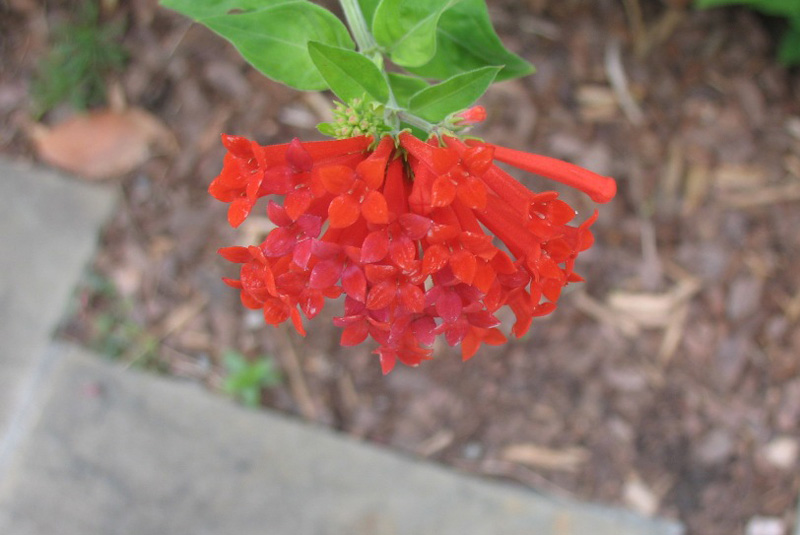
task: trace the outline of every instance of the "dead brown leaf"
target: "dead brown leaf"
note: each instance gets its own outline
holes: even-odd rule
[[[92,180],[108,179],[131,171],[151,157],[155,147],[173,149],[176,144],[171,132],[159,119],[143,110],[134,108],[118,112],[106,110],[75,116],[51,128],[36,124],[31,133],[38,155],[45,162]]]

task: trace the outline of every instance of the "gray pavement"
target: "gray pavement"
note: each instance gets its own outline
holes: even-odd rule
[[[113,190],[68,179],[52,171],[32,167],[28,164],[0,161],[0,183],[2,187],[0,198],[0,476],[7,460],[12,443],[20,434],[25,412],[31,408],[32,397],[43,371],[43,355],[58,321],[64,313],[67,302],[80,274],[95,248],[98,230],[114,205]]]
[[[0,297],[0,533],[16,535],[194,534],[343,535],[516,535],[669,535],[682,533],[679,525],[612,508],[551,498],[531,490],[466,475],[266,411],[250,411],[194,385],[119,368],[76,346],[50,341],[51,333],[82,266],[88,261],[99,225],[112,208],[113,194],[49,173],[0,162],[0,182],[6,186],[0,205]]]

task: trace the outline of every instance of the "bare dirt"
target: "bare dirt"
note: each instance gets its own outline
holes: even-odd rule
[[[571,289],[554,314],[536,323],[524,339],[484,351],[464,365],[450,348],[438,347],[436,359],[416,369],[400,368],[384,378],[370,346],[342,349],[330,321],[337,304],[312,323],[308,338],[262,325],[259,315],[246,311],[219,278],[237,273],[214,253],[222,245],[254,243],[265,232],[264,218],[255,218],[236,232],[225,225],[225,206],[207,196],[206,187],[222,166],[219,132],[237,133],[267,143],[319,138],[314,128],[327,111],[329,95],[302,95],[267,80],[247,66],[227,43],[149,0],[107,2],[106,18],[126,21],[123,42],[130,56],[125,70],[108,81],[119,103],[149,111],[161,120],[175,139],[155,144],[152,158],[119,180],[122,202],[103,234],[100,249],[62,334],[125,360],[220,388],[224,371],[221,354],[233,349],[253,358],[272,354],[284,374],[284,383],[263,393],[264,404],[363,438],[475,473],[514,480],[553,493],[631,508],[682,520],[691,534],[738,534],[772,523],[788,534],[793,527],[800,480],[800,231],[800,74],[774,63],[777,23],[742,9],[697,12],[678,2],[491,1],[491,13],[505,43],[538,66],[535,76],[497,86],[482,100],[491,117],[478,133],[496,143],[566,159],[619,179],[619,197],[600,209],[595,246],[581,259],[578,270],[588,281]],[[0,145],[5,156],[35,159],[29,91],[33,69],[46,50],[50,28],[68,16],[68,1],[7,0],[0,3]],[[594,207],[577,193],[562,193],[585,217]],[[73,111],[62,106],[43,118],[52,125]],[[533,188],[553,187],[533,177],[523,178]]]

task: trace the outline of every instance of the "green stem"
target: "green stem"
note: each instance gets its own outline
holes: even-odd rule
[[[438,125],[428,122],[421,118],[411,114],[404,110],[399,110],[397,115],[400,120],[405,123],[410,125],[421,129],[428,133],[432,133],[436,130]]]
[[[377,43],[368,28],[367,23],[361,10],[358,0],[340,0],[340,4],[344,12],[345,17],[361,53],[370,57],[376,53],[378,49]]]
[[[360,53],[372,60],[378,67],[386,82],[389,89],[389,99],[387,104],[389,108],[396,108],[397,104],[396,99],[391,88],[381,52],[377,43],[369,30],[367,23],[359,4],[357,0],[339,0],[349,27],[356,41]]]

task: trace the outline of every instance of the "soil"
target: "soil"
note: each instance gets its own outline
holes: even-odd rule
[[[283,383],[263,392],[262,404],[355,436],[477,474],[506,479],[556,494],[626,507],[683,521],[692,535],[755,533],[771,522],[786,534],[793,528],[800,481],[800,232],[800,75],[774,61],[780,23],[738,8],[697,12],[680,1],[492,1],[490,11],[505,44],[537,65],[536,75],[495,86],[482,100],[490,116],[477,134],[497,143],[568,160],[618,179],[619,197],[600,208],[595,246],[579,260],[578,270],[588,282],[572,286],[555,313],[535,323],[528,335],[499,348],[487,348],[465,364],[451,348],[437,347],[435,359],[415,369],[401,367],[383,377],[371,347],[341,348],[330,320],[338,312],[336,303],[311,323],[308,338],[263,325],[259,314],[246,311],[220,277],[237,273],[215,253],[220,246],[254,243],[265,232],[265,219],[257,217],[235,232],[225,224],[226,206],[210,198],[205,189],[221,168],[220,132],[241,134],[265,144],[321,137],[314,128],[329,107],[329,94],[301,94],[261,77],[221,38],[148,0],[106,1],[105,20],[124,20],[123,44],[130,55],[125,70],[108,78],[112,94],[164,121],[175,142],[158,145],[149,161],[116,180],[123,198],[102,236],[100,249],[61,334],[129,362],[221,388],[225,372],[222,356],[232,349],[250,358],[271,355],[282,370]],[[6,0],[0,4],[0,146],[5,156],[35,159],[29,89],[37,63],[46,53],[51,28],[69,16],[69,1]],[[586,217],[595,207],[579,194],[564,190],[562,195]],[[42,118],[51,125],[74,111],[62,105]],[[534,189],[553,188],[536,177],[520,177]]]

